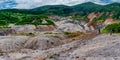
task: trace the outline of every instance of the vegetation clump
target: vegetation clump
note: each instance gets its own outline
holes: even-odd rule
[[[4,11],[0,11],[0,26],[8,26],[9,24],[22,25],[28,24],[39,25],[54,25],[53,21],[49,19],[47,15],[43,14],[33,15],[35,14],[31,14],[17,13]],[[44,20],[48,23],[45,23],[45,24],[41,22]]]
[[[113,23],[115,24],[111,24],[105,27],[102,31],[104,33],[110,33],[111,29],[113,33],[120,33],[120,23]]]

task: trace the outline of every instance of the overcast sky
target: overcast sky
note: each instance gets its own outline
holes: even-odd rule
[[[0,0],[0,9],[11,8],[21,8],[19,9],[27,8],[25,9],[33,8],[46,5],[59,5],[59,4],[72,6],[73,5],[79,4],[87,2],[93,2],[99,4],[106,4],[114,2],[120,2],[120,0]]]

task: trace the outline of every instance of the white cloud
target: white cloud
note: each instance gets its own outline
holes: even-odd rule
[[[86,2],[86,1],[90,1],[88,0],[14,0],[19,4],[15,6],[17,7],[13,7],[16,8],[27,8],[25,7],[30,8],[32,8],[46,5],[60,5],[58,4],[65,5],[71,5],[69,6],[74,5]]]
[[[10,8],[32,8],[41,6],[46,5],[56,5],[60,4],[69,5],[69,6],[78,4],[86,2],[93,2],[99,4],[105,4],[111,2],[109,3],[114,2],[120,2],[120,0],[0,0],[0,4],[7,2],[11,1],[15,1],[13,2],[18,3],[13,7]],[[8,5],[7,3],[5,4]],[[1,6],[2,6],[2,5],[1,4]]]

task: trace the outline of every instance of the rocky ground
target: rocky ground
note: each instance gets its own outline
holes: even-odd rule
[[[120,60],[120,39],[119,34],[114,34],[110,36],[109,34],[101,34],[99,35],[93,35],[93,37],[92,38],[85,39],[85,38],[77,40],[71,41],[73,42],[65,43],[65,44],[59,40],[58,39],[54,41],[54,39],[51,40],[50,36],[48,37],[47,35],[47,37],[42,35],[42,37],[39,36],[39,39],[37,35],[37,37],[31,37],[31,38],[27,36],[15,36],[17,37],[8,36],[0,37],[0,53],[1,51],[0,56],[0,60]],[[58,38],[66,39],[61,36],[61,37]],[[85,37],[87,38],[87,36]]]
[[[120,60],[120,40],[119,42],[120,38],[119,35],[120,37],[120,35],[116,34],[115,34],[111,36],[107,34],[103,34],[99,35],[94,38],[90,40],[75,41],[77,42],[74,44],[77,44],[73,47],[72,47],[66,51],[62,52],[63,53],[56,54],[51,57],[46,59],[47,60],[51,59],[52,60]],[[71,44],[72,46],[72,43]]]
[[[78,22],[80,21],[64,20],[63,21],[59,21],[55,22],[56,26],[51,25],[37,26],[37,27],[33,25],[21,25],[17,26],[11,25],[11,28],[9,29],[1,29],[0,32],[0,60],[120,60],[120,39],[119,34],[114,34],[110,36],[109,34],[97,34],[96,30],[92,29],[94,31],[91,31],[91,28],[86,25],[86,23]]]

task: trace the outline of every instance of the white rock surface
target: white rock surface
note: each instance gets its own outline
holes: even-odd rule
[[[31,33],[35,32],[36,26],[34,25],[18,25],[16,26],[12,26],[11,29],[13,29],[18,33]]]
[[[56,29],[61,30],[65,32],[77,32],[75,31],[85,32],[83,28],[79,25],[78,24],[66,23],[67,24],[62,24]]]
[[[57,26],[57,30],[63,31],[66,32],[77,32],[75,31],[85,32],[84,28],[84,24],[83,26],[82,23],[78,21],[68,20],[62,20],[64,21],[59,21],[55,22]]]
[[[7,53],[3,54],[1,52],[0,59],[1,60],[9,60],[7,59],[12,60],[39,60],[43,58],[45,58],[45,60],[120,60],[120,37],[119,37],[120,35],[118,34],[114,34],[110,36],[111,35],[106,34],[103,34],[99,35],[92,39],[88,40],[78,40],[65,44],[61,45],[57,47],[52,48],[45,50],[35,49],[37,50],[27,49],[23,49],[19,51],[10,52],[6,54]],[[36,37],[35,36],[35,41],[37,41],[34,45],[34,46],[38,46],[36,45],[41,46],[38,44],[42,44],[46,42],[46,40],[49,40],[49,38],[42,37],[44,38],[38,37],[40,38]],[[28,43],[35,43],[34,42],[34,37],[33,40],[29,40]],[[0,38],[2,42],[4,39],[2,36],[1,38]],[[45,40],[42,42],[40,41]],[[28,44],[29,47],[30,44]],[[50,42],[52,41],[51,39]],[[8,42],[11,43],[13,42]]]
[[[76,56],[79,57],[78,59],[84,58],[82,57],[88,58],[86,59],[88,60],[92,60],[94,57],[94,60],[115,60],[115,58],[120,57],[120,36],[119,38],[120,35],[115,35],[109,36],[111,35],[103,35],[105,34],[98,36],[92,40],[87,43],[86,45],[81,47],[77,49],[73,52],[72,52],[71,56],[75,58]],[[89,58],[86,57],[91,57]]]
[[[27,41],[29,37],[25,36],[0,36],[0,51],[3,52],[7,52],[14,51],[24,48],[24,45],[26,41]]]
[[[54,39],[50,38],[49,38],[45,36],[38,36],[33,38],[32,38],[25,43],[25,48],[34,49],[38,49],[43,50],[53,47],[60,45],[62,42],[59,41],[59,39],[54,40],[56,39],[52,38]]]
[[[45,31],[53,31],[55,28],[55,26],[51,25],[38,25],[36,29],[36,31],[40,31],[38,32]]]

